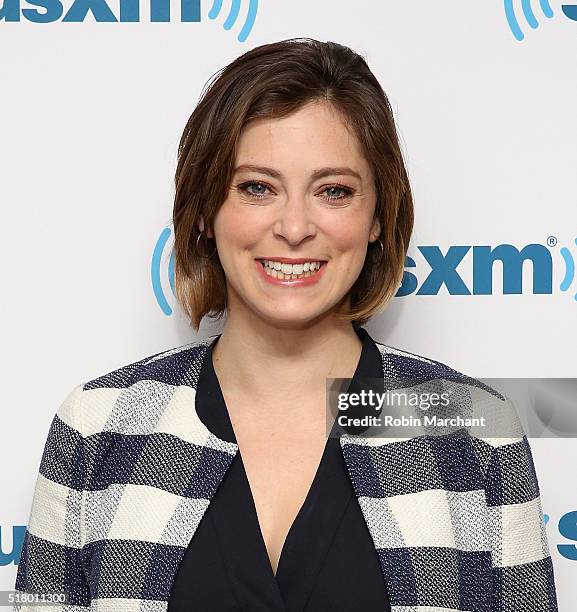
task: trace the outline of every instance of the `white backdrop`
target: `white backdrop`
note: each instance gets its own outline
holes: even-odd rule
[[[410,269],[421,287],[431,269],[418,246],[438,246],[444,254],[452,246],[542,245],[551,252],[551,292],[534,294],[532,265],[524,264],[522,294],[504,292],[500,263],[496,264],[491,295],[452,295],[444,285],[434,294],[396,297],[386,311],[367,326],[374,339],[440,360],[475,377],[575,377],[573,350],[577,339],[577,281],[565,291],[560,288],[565,272],[561,247],[577,256],[577,114],[577,23],[559,1],[551,0],[552,17],[546,17],[547,1],[532,0],[533,15],[521,11],[521,0],[510,0],[525,40],[518,40],[509,25],[503,2],[324,0],[261,1],[246,41],[237,38],[255,1],[242,0],[237,21],[228,31],[223,27],[233,0],[224,0],[220,14],[210,19],[211,0],[203,1],[199,22],[181,22],[179,2],[172,3],[172,21],[151,23],[149,6],[143,0],[139,22],[98,22],[90,12],[82,22],[63,22],[56,13],[38,9],[46,23],[35,23],[11,0],[0,11],[0,113],[0,196],[3,224],[2,366],[5,403],[2,413],[0,539],[0,590],[13,589],[18,556],[42,449],[53,414],[72,386],[145,356],[186,343],[196,337],[177,307],[168,282],[168,242],[162,251],[161,235],[169,232],[177,142],[208,77],[248,48],[287,37],[306,36],[345,43],[364,55],[389,96],[394,109],[415,195],[416,223],[409,254],[417,265]],[[532,439],[562,612],[574,610],[577,597],[577,440]],[[474,269],[472,247],[457,269],[471,292]],[[204,324],[198,337],[220,330],[220,326]],[[119,1],[107,2],[113,15],[119,16]],[[64,16],[74,0],[64,1]],[[21,0],[23,10],[35,7]]]

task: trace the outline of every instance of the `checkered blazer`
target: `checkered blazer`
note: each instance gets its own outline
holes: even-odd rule
[[[54,612],[80,612],[88,609],[105,612],[165,612],[180,560],[239,448],[211,434],[195,412],[195,394],[201,363],[214,336],[144,358],[72,389],[53,417],[40,465],[15,585],[20,592],[68,592],[68,605],[49,608]],[[361,437],[343,434],[340,439],[344,460],[379,559],[393,612],[557,612],[553,571],[531,451],[525,434],[510,439],[420,435],[401,439]],[[384,387],[402,388],[414,381],[440,380],[460,384],[462,407],[485,406],[506,410],[509,402],[493,390],[439,362],[375,342],[382,356]],[[12,609],[34,611],[25,603]]]

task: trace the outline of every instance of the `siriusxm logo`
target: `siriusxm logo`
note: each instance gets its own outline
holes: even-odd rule
[[[105,0],[73,0],[65,7],[60,0],[4,0],[0,13],[0,21],[18,22],[22,19],[37,23],[51,23],[57,21],[78,23],[87,20],[99,22],[141,22],[141,0],[118,0],[119,8],[116,14]],[[149,11],[150,22],[171,22],[171,0],[145,0]],[[180,11],[179,22],[201,22],[201,0],[177,0]],[[244,42],[248,37],[253,27],[258,10],[258,0],[243,0],[246,8],[244,22],[237,36],[238,42]],[[240,18],[242,0],[232,0],[223,25],[224,30],[231,30]],[[222,12],[223,0],[214,0],[207,16],[212,20],[217,19]],[[24,3],[29,6],[20,6]]]
[[[553,294],[553,257],[550,248],[557,246],[557,238],[549,235],[546,246],[538,243],[529,244],[520,249],[511,244],[501,244],[495,247],[483,245],[475,246],[450,246],[445,252],[438,246],[416,246],[424,261],[418,263],[415,258],[407,256],[405,262],[405,270],[402,282],[395,296],[400,297],[411,295],[437,295],[443,287],[449,295],[491,295],[496,293],[493,278],[494,269],[500,269],[502,281],[501,294],[520,294],[526,291],[536,294]],[[171,315],[172,309],[162,283],[163,276],[167,276],[171,291],[174,296],[174,257],[172,253],[167,266],[163,265],[163,255],[172,232],[170,228],[166,228],[161,232],[154,249],[151,264],[151,278],[153,291],[157,302],[164,314]],[[561,247],[557,259],[564,269],[564,277],[558,288],[563,292],[569,291],[575,277],[575,260],[569,248]],[[529,271],[532,275],[532,282],[529,288],[523,286],[523,267],[526,260],[530,262]],[[468,264],[471,279],[470,286],[463,278],[459,269]],[[424,275],[418,274],[424,263],[427,267]],[[573,298],[577,300],[577,292]]]
[[[531,261],[532,283],[530,290],[533,294],[553,294],[553,258],[549,247],[554,247],[558,244],[556,236],[548,236],[547,245],[539,244],[529,244],[520,249],[510,244],[502,244],[495,247],[487,246],[450,246],[445,254],[439,246],[417,246],[419,251],[430,269],[425,279],[421,282],[416,274],[408,270],[405,271],[402,283],[395,296],[400,297],[412,294],[421,295],[437,295],[443,286],[450,295],[494,295],[493,274],[495,263],[499,262],[502,280],[502,294],[523,294],[523,263],[527,260]],[[575,261],[569,248],[561,247],[560,254],[564,269],[564,277],[559,287],[562,292],[568,291],[575,277]],[[473,285],[468,286],[457,269],[469,253],[469,262]],[[412,258],[407,256],[405,267],[410,268],[417,268],[417,262]]]
[[[4,540],[5,532],[1,524],[0,527],[0,568],[12,564],[17,564],[19,561],[26,531],[26,526],[18,525],[12,525],[12,550],[9,552],[5,552]]]
[[[12,526],[12,535],[13,543],[11,553],[4,553],[3,538],[3,530],[0,524],[0,567],[4,567],[13,564],[17,565],[19,563],[24,542],[26,526],[18,525]],[[558,530],[560,535],[567,540],[577,543],[577,511],[570,511],[565,514],[559,519],[558,526]],[[564,558],[571,561],[577,561],[577,548],[576,544],[558,544],[557,549],[560,555]],[[547,526],[551,518],[548,514],[544,514],[544,521]]]
[[[514,7],[514,0],[504,0],[504,6],[507,22],[514,36],[518,41],[522,41],[525,36]],[[524,19],[531,29],[537,29],[539,26],[539,21],[532,4],[537,4],[537,0],[527,0],[520,0],[520,9]],[[554,15],[553,9],[551,8],[549,0],[538,0],[539,8],[538,14],[542,13],[546,19],[551,19]],[[577,4],[563,4],[561,7],[562,13],[571,20],[577,21]]]
[[[540,244],[529,244],[520,250],[509,244],[502,244],[494,248],[487,246],[451,246],[444,255],[439,246],[418,246],[417,248],[430,268],[430,272],[421,284],[415,274],[406,270],[401,285],[395,296],[405,296],[416,292],[416,295],[437,295],[443,284],[450,295],[489,295],[493,293],[493,269],[495,261],[500,261],[502,265],[502,289],[504,294],[520,294],[523,290],[523,283],[522,269],[524,260],[529,259],[533,265],[533,294],[552,294],[552,257],[548,248]],[[468,287],[457,269],[465,257],[472,250],[472,287]],[[413,258],[406,257],[406,267],[416,268],[417,264]]]
[[[153,252],[151,264],[151,275],[152,287],[156,300],[162,311],[165,315],[170,316],[173,312],[162,285],[162,274],[165,269],[162,259],[163,254],[167,245],[172,232],[171,228],[164,228],[161,233],[158,239]],[[168,263],[167,275],[172,294],[175,296],[174,266],[174,252],[172,252]]]
[[[577,542],[577,511],[567,513],[560,518],[558,525],[559,532],[564,538]],[[563,558],[577,562],[577,546],[574,544],[561,544],[556,547]]]

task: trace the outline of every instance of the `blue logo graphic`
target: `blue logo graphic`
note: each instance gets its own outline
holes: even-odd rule
[[[513,4],[513,0],[504,0],[504,5],[507,21],[512,32],[516,39],[520,42],[525,37],[517,18]],[[534,29],[539,28],[539,23],[532,7],[531,0],[521,0],[521,5],[523,14],[529,26]],[[541,11],[546,18],[552,18],[554,14],[548,0],[539,0]]]
[[[172,232],[170,228],[164,228],[158,239],[154,249],[151,264],[151,278],[153,291],[157,302],[165,315],[170,316],[173,312],[168,300],[165,295],[162,283],[162,272],[165,268],[162,261],[162,257]],[[168,280],[173,296],[176,296],[175,290],[174,271],[174,252],[172,252],[168,263]]]
[[[0,21],[19,22],[22,18],[37,23],[51,23],[57,21],[78,23],[86,20],[100,22],[140,22],[141,0],[123,0],[119,0],[119,10],[116,16],[105,0],[72,0],[65,13],[65,8],[60,0],[4,0],[0,13]],[[239,42],[244,42],[252,31],[258,10],[258,0],[231,0],[230,8],[223,25],[225,30],[231,30],[239,19],[242,3],[247,6],[246,17],[237,37]],[[171,0],[142,0],[150,5],[150,22],[171,22]],[[173,0],[180,4],[180,22],[201,22],[201,0]],[[212,20],[216,19],[222,11],[222,0],[215,0],[207,16]],[[22,8],[21,3],[27,1],[33,8]]]
[[[562,6],[562,10],[566,17],[567,17],[572,20],[577,21],[577,5],[573,4],[565,4],[563,5]]]
[[[17,564],[19,561],[26,531],[26,526],[18,525],[12,525],[12,551],[8,553],[4,553],[3,538],[3,529],[0,524],[0,567],[4,567],[13,564]]]
[[[239,42],[244,42],[247,38],[251,31],[255,21],[258,9],[258,0],[248,0],[249,4],[246,19],[237,38]],[[241,4],[241,0],[232,0],[228,15],[223,24],[223,28],[228,31],[234,26],[239,16]],[[209,13],[209,19],[216,19],[222,10],[222,0],[213,0],[213,5]]]
[[[500,261],[502,266],[503,294],[521,294],[523,290],[523,262],[527,259],[532,261],[533,281],[533,294],[552,294],[552,276],[553,268],[551,252],[546,246],[539,244],[529,244],[520,250],[509,244],[501,244],[494,248],[487,246],[451,246],[445,255],[438,246],[421,246],[417,247],[431,269],[428,275],[420,285],[417,276],[409,271],[405,271],[402,283],[395,296],[401,297],[415,293],[418,295],[437,295],[443,284],[450,295],[493,295],[493,268],[496,261]],[[456,269],[471,249],[473,254],[472,259],[472,273],[473,285],[472,292]],[[406,257],[406,267],[415,268],[417,264],[413,258]]]
[[[565,538],[572,541],[577,542],[577,511],[573,511],[567,513],[560,518],[558,525],[559,533]],[[577,546],[574,544],[562,544],[557,546],[558,552],[566,559],[574,561],[577,561]]]
[[[526,37],[522,28],[514,6],[514,0],[504,0],[504,6],[506,18],[509,26],[516,40],[521,41]],[[520,0],[520,6],[524,21],[528,24],[530,28],[535,29],[539,28],[539,20],[532,5],[537,5],[537,0]],[[542,14],[545,18],[550,19],[555,15],[551,6],[549,0],[538,0],[539,8],[538,14]],[[571,4],[565,4],[561,7],[564,15],[572,20],[577,21],[577,5]]]
[[[573,257],[570,251],[565,247],[560,248],[560,253],[565,263],[565,276],[559,288],[563,291],[567,291],[571,285],[574,279],[575,275],[575,262]],[[577,301],[577,292],[574,297]],[[575,242],[577,246],[577,238]]]
[[[502,294],[521,294],[528,289],[523,287],[523,267],[526,260],[531,263],[532,283],[529,291],[535,294],[553,294],[553,282],[554,260],[550,247],[557,246],[557,237],[548,236],[547,245],[535,243],[529,244],[520,249],[511,244],[501,244],[495,247],[485,245],[471,246],[467,245],[450,246],[445,254],[439,246],[417,246],[429,269],[426,277],[421,281],[417,273],[419,267],[415,258],[407,256],[405,260],[405,270],[402,282],[394,297],[404,297],[410,295],[438,295],[443,287],[451,295],[495,295],[493,283],[494,268],[499,268],[502,278]],[[172,232],[170,228],[164,228],[155,244],[151,264],[151,280],[155,298],[163,313],[169,317],[172,313],[172,308],[163,286],[163,276],[167,276],[164,285],[169,285],[174,296],[174,252],[164,265],[162,258]],[[557,259],[563,267],[564,276],[559,286],[560,291],[567,292],[575,279],[575,258],[567,247],[561,247]],[[458,270],[468,254],[473,286],[468,286]],[[577,291],[572,298],[577,301]]]
[[[577,511],[569,511],[560,518],[558,522],[557,528],[560,535],[567,540],[574,542],[573,544],[557,544],[557,550],[564,559],[571,561],[577,561]],[[544,522],[547,526],[550,520],[550,515],[544,513]]]
[[[21,557],[26,529],[26,525],[16,525],[12,526],[13,540],[13,544],[11,553],[4,553],[2,543],[2,527],[0,524],[0,567],[4,567],[13,564],[18,565]],[[577,511],[569,511],[561,517],[558,523],[558,530],[560,535],[566,539],[577,543]],[[577,561],[577,544],[558,544],[557,549],[560,555],[567,560]],[[544,514],[544,522],[546,526],[550,520],[549,514]]]

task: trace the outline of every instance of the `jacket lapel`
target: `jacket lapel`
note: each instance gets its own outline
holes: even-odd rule
[[[238,450],[236,444],[219,439],[208,430],[195,413],[195,399],[198,376],[209,340],[184,346],[108,374],[85,385],[84,412],[87,416],[85,452],[87,469],[87,482],[84,496],[85,508],[83,562],[93,600],[100,600],[99,610],[115,610],[115,599],[126,600],[124,610],[130,612],[140,610],[166,611],[174,577],[181,559],[203,516]]]
[[[344,459],[360,506],[378,556],[393,612],[414,612],[455,611],[488,612],[491,608],[491,549],[488,528],[489,522],[483,488],[482,470],[473,443],[465,436],[435,436],[417,435],[404,438],[366,437],[342,434],[340,440]],[[462,376],[438,363],[376,343],[381,356],[383,389],[414,390],[419,383],[447,377],[460,381]]]

